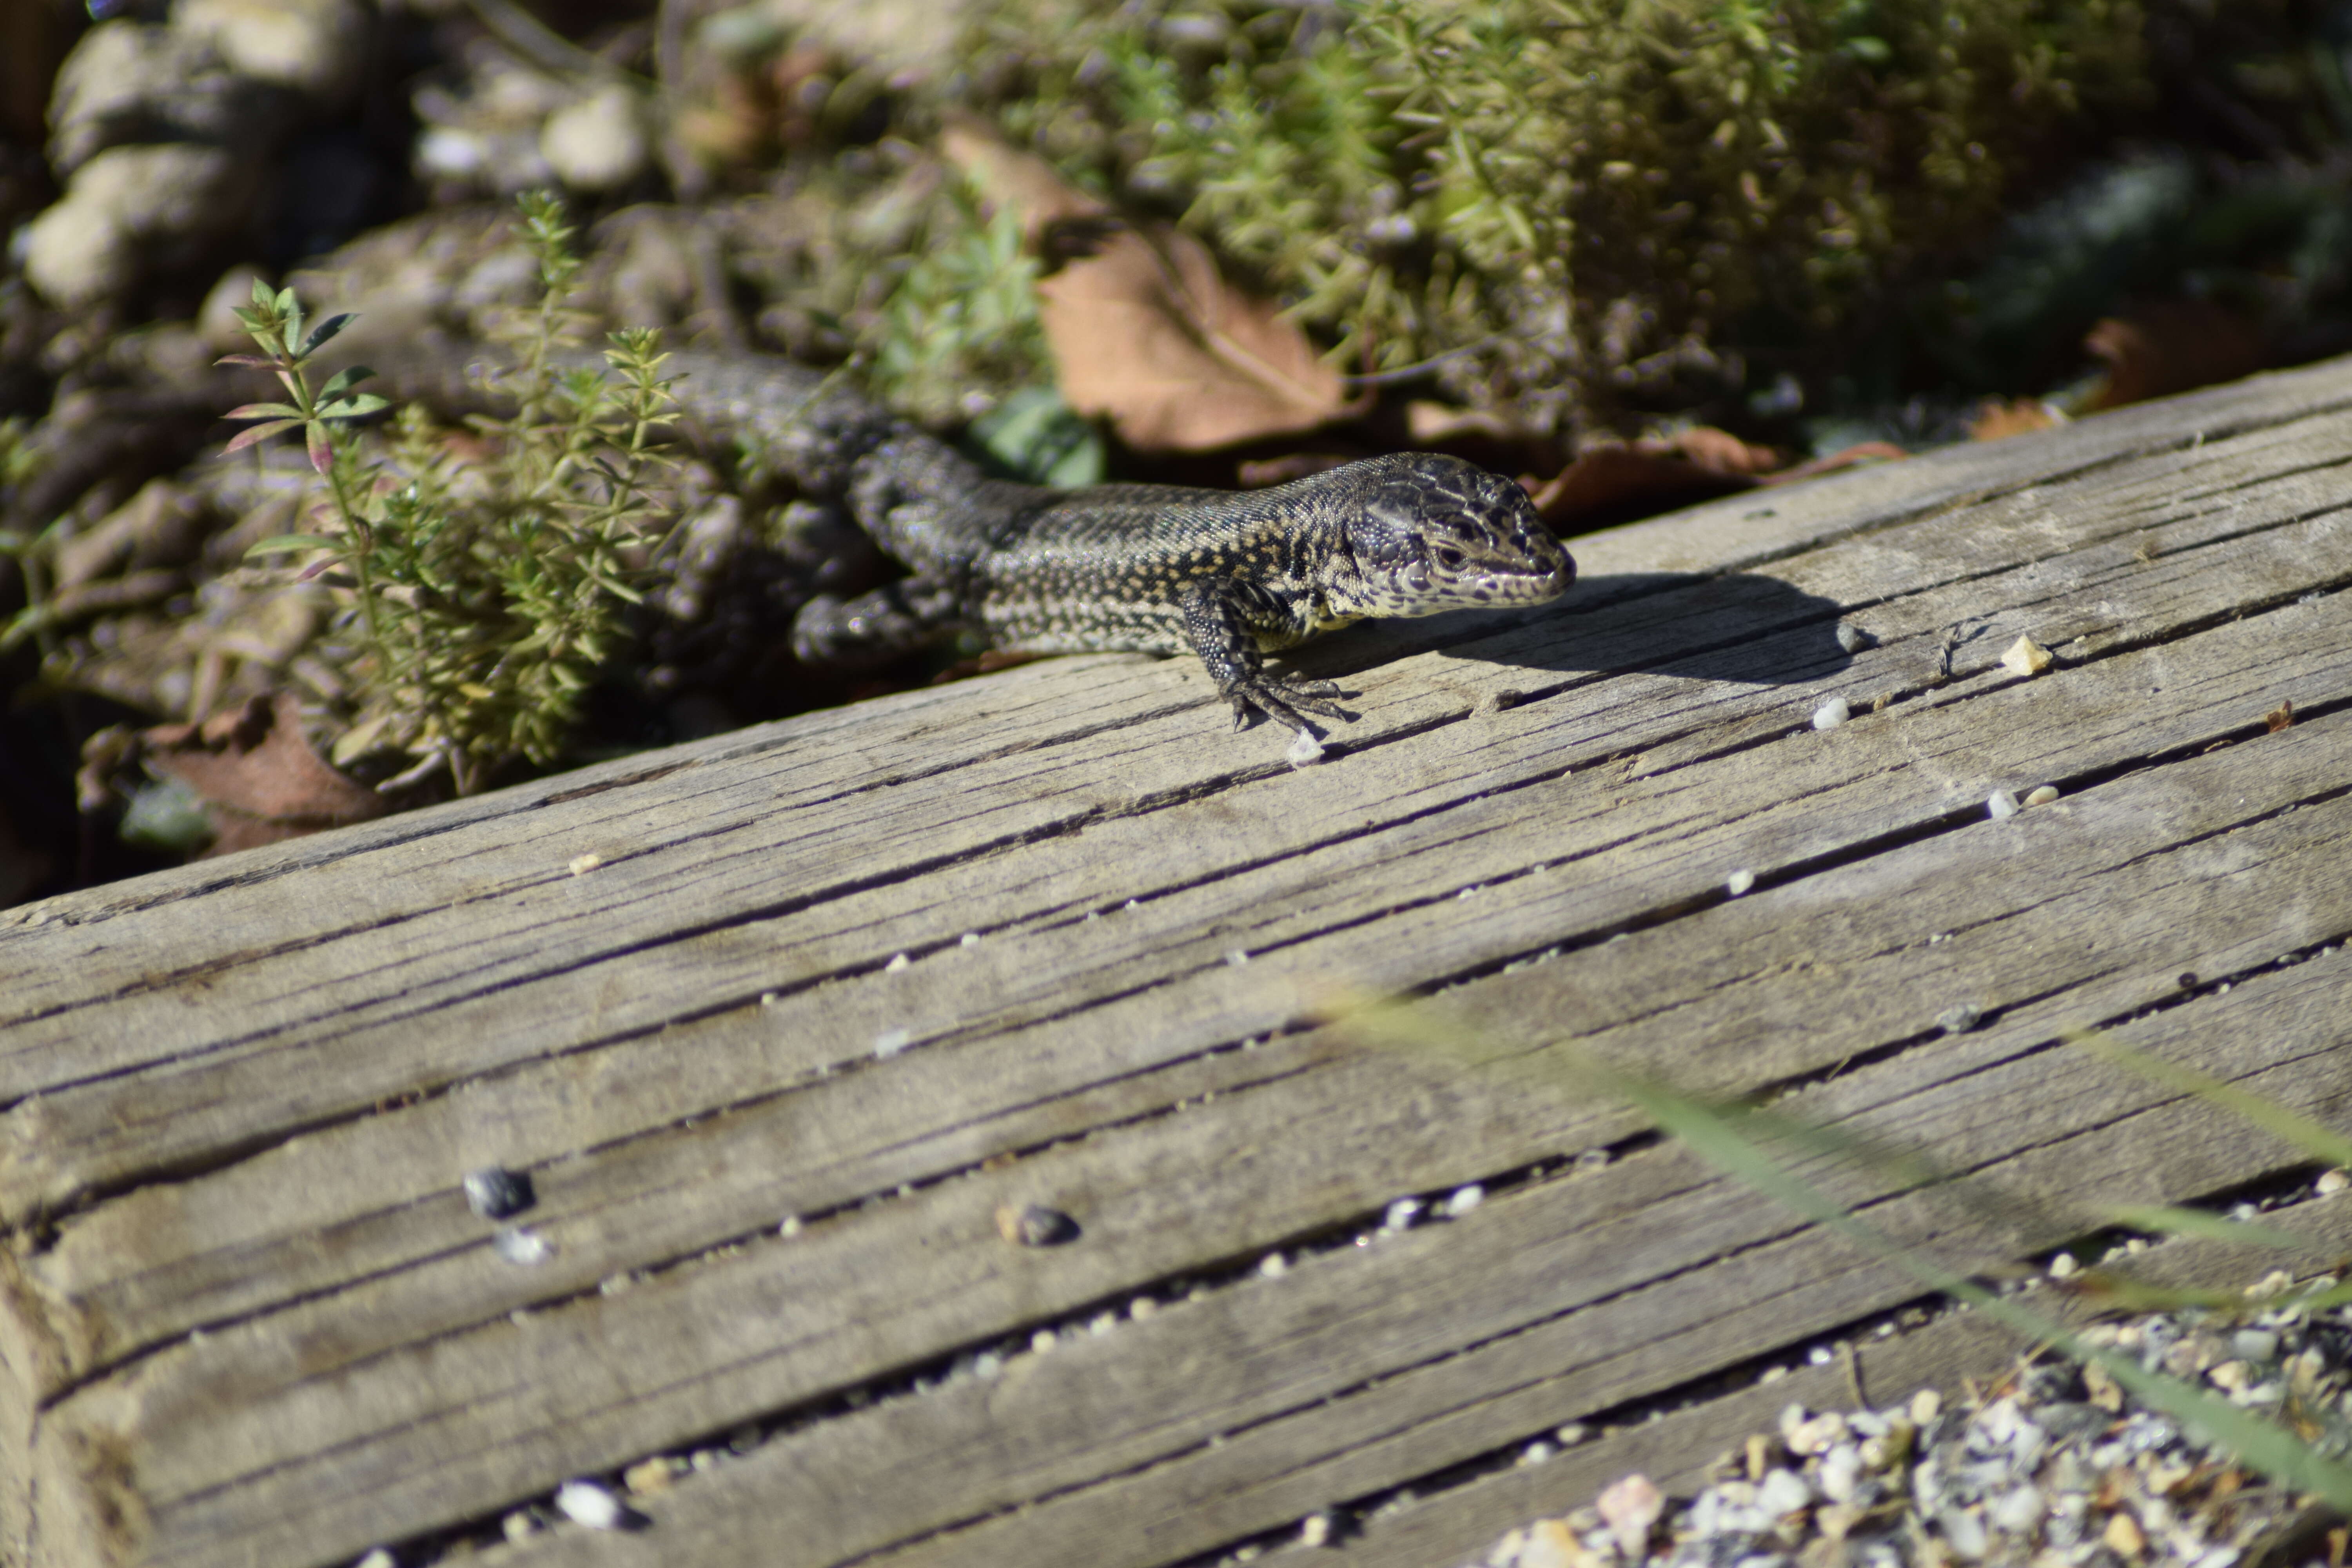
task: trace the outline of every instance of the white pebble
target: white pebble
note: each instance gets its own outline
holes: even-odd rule
[[[1245,949],[1236,948],[1228,951],[1223,955],[1223,961],[1228,966],[1238,968],[1246,964],[1249,961],[1249,954]]]
[[[1727,895],[1733,898],[1740,898],[1754,888],[1757,879],[1751,870],[1741,869],[1734,872],[1727,880],[1725,885]]]
[[[1788,1468],[1777,1468],[1769,1471],[1757,1489],[1756,1502],[1769,1516],[1776,1520],[1808,1507],[1813,1500],[1811,1489],[1801,1476]]]
[[[1968,1561],[1976,1561],[1986,1556],[1989,1542],[1980,1515],[1975,1511],[1949,1506],[1936,1517],[1952,1552]]]
[[[353,1568],[397,1568],[396,1560],[388,1549],[379,1547],[373,1549],[359,1560]]]
[[[1943,1033],[1954,1035],[1969,1032],[1979,1026],[1982,1019],[1982,1009],[1969,1004],[1958,1004],[1939,1013],[1935,1021]]]
[[[1817,731],[1824,731],[1842,726],[1851,716],[1850,705],[1841,697],[1833,697],[1822,703],[1811,715],[1811,725]]]
[[[2072,1254],[2060,1253],[2052,1259],[2048,1270],[2051,1277],[2056,1279],[2069,1278],[2077,1272],[2080,1266]]]
[[[903,951],[894,955],[884,966],[884,973],[898,973],[905,970],[910,966],[909,955]]]
[[[1480,1205],[1485,1196],[1483,1184],[1470,1184],[1455,1190],[1444,1202],[1444,1212],[1445,1217],[1451,1219],[1459,1218],[1469,1214]]]
[[[1994,820],[2003,820],[2016,816],[2020,809],[2019,801],[2013,793],[2005,789],[1994,791],[1988,798],[1986,804],[1989,816]]]
[[[2023,797],[2022,804],[2027,806],[2036,806],[2050,804],[2060,798],[2061,793],[2054,785],[2043,784],[2034,788]]]
[[[1402,1231],[1410,1227],[1419,1216],[1423,1207],[1422,1201],[1414,1197],[1402,1197],[1391,1202],[1385,1210],[1382,1224],[1384,1228],[1391,1231]]]
[[[557,1508],[573,1521],[590,1529],[611,1530],[620,1526],[625,1511],[621,1503],[607,1489],[593,1481],[575,1479],[563,1482],[555,1498]]]
[[[789,1238],[798,1236],[803,1227],[803,1223],[801,1217],[796,1215],[786,1216],[781,1223],[778,1228],[779,1237]]]
[[[553,1247],[535,1231],[524,1226],[506,1226],[497,1231],[493,1237],[493,1249],[499,1258],[511,1264],[528,1267],[543,1263],[553,1255]]]
[[[1320,1512],[1309,1516],[1302,1521],[1298,1542],[1305,1547],[1315,1548],[1326,1545],[1330,1540],[1332,1530],[1332,1518],[1328,1512]]]
[[[1874,640],[1868,632],[1850,623],[1842,622],[1836,627],[1835,637],[1841,648],[1851,655],[1874,645]]]
[[[1517,1462],[1523,1466],[1541,1464],[1552,1458],[1557,1451],[1549,1442],[1538,1440],[1529,1444],[1521,1453]]]
[[[2028,636],[2021,636],[2001,656],[2000,663],[2014,674],[2029,677],[2040,674],[2053,664],[2053,657],[2049,649]]]
[[[2340,1168],[2323,1173],[2318,1178],[2315,1186],[2315,1193],[2325,1195],[2338,1193],[2352,1185],[2352,1174]]]
[[[2015,1488],[1996,1500],[1989,1511],[1990,1522],[2008,1535],[2024,1535],[2042,1521],[2045,1510],[2044,1499],[2039,1489],[2030,1484]]]
[[[1149,1320],[1157,1314],[1160,1310],[1160,1303],[1157,1299],[1147,1296],[1138,1296],[1129,1305],[1129,1316],[1132,1321],[1139,1322]]]
[[[604,863],[600,856],[593,853],[586,853],[574,858],[567,864],[571,876],[577,877],[598,868]]]
[[[982,939],[978,932],[965,932],[960,939],[960,945],[968,948],[978,945]]]
[[[1029,1347],[1033,1353],[1043,1355],[1050,1352],[1056,1348],[1058,1342],[1055,1332],[1051,1329],[1040,1329],[1034,1333]]]
[[[1281,1252],[1277,1251],[1265,1255],[1257,1269],[1261,1276],[1269,1279],[1281,1278],[1287,1270],[1287,1260]]]
[[[1300,729],[1285,754],[1286,761],[1294,768],[1302,768],[1324,761],[1325,751],[1321,742],[1310,731]]]
[[[1830,1450],[1822,1459],[1819,1484],[1822,1495],[1831,1501],[1843,1503],[1851,1500],[1857,1489],[1862,1470],[1862,1459],[1859,1446],[1847,1441]]]
[[[518,1510],[509,1513],[501,1520],[501,1533],[509,1542],[518,1542],[538,1532],[541,1527],[538,1519],[528,1510]]]

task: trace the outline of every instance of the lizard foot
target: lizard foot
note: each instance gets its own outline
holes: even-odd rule
[[[1308,681],[1256,674],[1229,682],[1223,692],[1234,708],[1236,731],[1246,725],[1253,711],[1263,712],[1266,717],[1302,731],[1312,729],[1302,713],[1311,713],[1326,718],[1343,719],[1350,716],[1337,701],[1340,688],[1328,681]]]

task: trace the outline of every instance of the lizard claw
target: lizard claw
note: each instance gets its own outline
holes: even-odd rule
[[[1333,682],[1290,679],[1268,676],[1260,676],[1231,683],[1224,692],[1234,710],[1234,729],[1244,728],[1254,710],[1302,731],[1313,729],[1303,714],[1310,713],[1328,719],[1343,719],[1350,717],[1336,700],[1340,690]]]

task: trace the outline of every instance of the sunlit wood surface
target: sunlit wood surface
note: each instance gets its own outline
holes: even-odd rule
[[[1920,1287],[1712,1171],[1577,1078],[1594,1058],[1902,1141],[2009,1194],[1999,1219],[1824,1170],[1841,1198],[1951,1263],[2023,1261],[2098,1227],[2095,1204],[2197,1200],[2286,1180],[2294,1152],[2061,1043],[2085,1024],[2341,1121],[2352,991],[2352,363],[2337,363],[2005,441],[1767,491],[1575,542],[1584,582],[1542,614],[1403,624],[1333,637],[1302,661],[1355,693],[1327,762],[1294,770],[1277,730],[1236,734],[1195,662],[1069,658],[653,753],[473,800],[0,913],[1,1529],[25,1563],[316,1564],[474,1547],[483,1563],[1166,1565],[1280,1546],[1328,1510],[1321,1563],[1446,1568],[1634,1468],[1671,1485],[1793,1400],[1837,1405],[1999,1367],[2011,1347],[1963,1317],[1922,1321]],[[501,1533],[569,1477],[647,1480],[666,1457],[679,1473],[632,1500],[642,1529]],[[531,1173],[541,1262],[510,1262],[459,1192],[464,1173],[495,1164]],[[1049,1247],[1008,1242],[998,1215],[1033,1204],[1066,1214],[1078,1234]],[[2326,1256],[2352,1237],[2340,1198],[2283,1212]],[[1334,1012],[1394,995],[1420,999],[1370,1029]],[[2057,656],[2032,679],[2000,662],[2022,635]],[[1518,1462],[1567,1423],[1594,1434],[1546,1464]],[[2159,1268],[2265,1268],[2168,1245]],[[1987,800],[2049,784],[2059,797],[1996,821]],[[1399,1198],[1457,1215],[1382,1228]]]

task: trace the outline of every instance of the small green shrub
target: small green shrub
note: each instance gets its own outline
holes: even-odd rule
[[[2137,0],[1360,0],[1343,8],[1228,0],[1016,0],[975,41],[964,94],[1085,184],[1174,205],[1228,258],[1255,269],[1350,370],[1386,371],[1437,358],[1454,393],[1570,426],[1686,399],[1692,384],[1737,384],[1727,328],[1761,308],[1803,334],[1834,327],[1914,261],[1978,237],[2015,183],[2090,107],[2127,105],[2146,91]]]
[[[461,462],[419,407],[401,409],[384,441],[352,433],[346,422],[385,407],[384,400],[354,390],[373,373],[352,366],[311,392],[308,363],[346,320],[337,317],[307,332],[294,293],[257,285],[252,310],[238,312],[262,353],[240,360],[276,372],[291,401],[238,408],[233,416],[266,421],[237,437],[233,447],[299,427],[329,490],[331,533],[283,535],[255,546],[260,554],[309,554],[302,577],[329,576],[349,597],[325,649],[353,684],[350,727],[332,750],[337,762],[390,755],[407,781],[446,767],[458,793],[476,791],[515,761],[552,763],[580,721],[588,689],[626,644],[625,609],[641,596],[633,584],[659,539],[665,513],[651,486],[666,462],[653,437],[669,405],[656,333],[641,329],[613,333],[605,370],[570,364],[561,349],[572,326],[563,306],[581,265],[560,205],[544,195],[522,198],[525,239],[540,265],[542,300],[501,333],[515,364],[499,386],[512,413],[471,421],[490,455]]]

